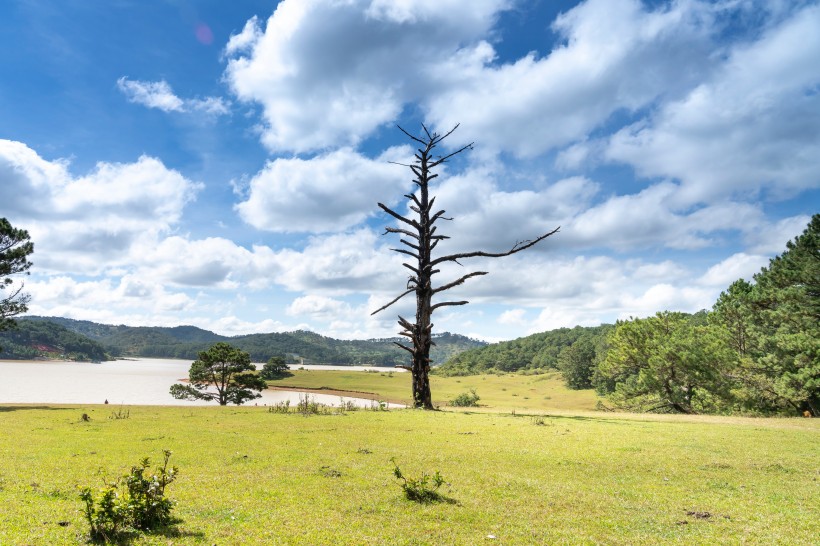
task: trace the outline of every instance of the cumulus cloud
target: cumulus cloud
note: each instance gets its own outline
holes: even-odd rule
[[[360,293],[387,292],[404,286],[405,276],[402,272],[401,260],[388,250],[375,232],[366,228],[352,232],[311,238],[304,250],[284,249],[276,253],[276,260],[282,269],[276,281],[290,290],[332,296]]]
[[[491,46],[484,44],[477,45],[469,63],[465,58],[460,66],[446,65],[440,70],[449,83],[442,91],[429,96],[426,101],[428,116],[436,125],[449,126],[461,121],[468,139],[480,141],[482,146],[526,156],[534,156],[556,147],[585,139],[589,132],[601,126],[617,111],[636,112],[661,97],[673,96],[692,86],[714,64],[710,57],[711,9],[703,2],[678,2],[651,9],[636,0],[588,0],[559,16],[551,26],[564,42],[544,57],[534,52],[514,62],[497,64]],[[565,157],[565,161],[577,161],[577,157]]]
[[[360,223],[377,212],[376,202],[392,203],[409,189],[407,169],[388,161],[407,162],[412,153],[409,147],[390,148],[375,159],[369,159],[348,148],[333,151],[308,160],[296,158],[272,160],[250,180],[248,198],[235,206],[241,217],[249,224],[259,229],[280,232],[320,232],[342,231]]]
[[[133,254],[140,271],[153,277],[178,286],[195,287],[213,287],[227,289],[235,289],[243,285],[255,291],[269,286],[282,268],[272,250],[265,246],[255,246],[249,250],[227,239],[211,237],[193,240],[178,236],[170,236],[151,246],[137,249]]]
[[[820,145],[820,73],[815,69],[820,55],[820,6],[810,5],[793,13],[789,19],[768,29],[755,42],[736,45],[729,51],[728,58],[715,72],[682,98],[663,104],[650,118],[620,130],[609,142],[608,157],[634,165],[640,175],[651,177],[674,177],[682,182],[681,201],[692,204],[728,197],[754,198],[764,189],[770,198],[787,198],[804,189],[820,187],[816,173],[820,167],[820,156],[816,153]]]
[[[126,97],[128,101],[134,103],[168,112],[198,112],[211,115],[224,115],[229,113],[229,103],[220,97],[209,97],[202,99],[183,99],[175,95],[171,87],[166,81],[162,80],[155,82],[135,80],[130,80],[126,77],[122,77],[117,80],[117,87]]]
[[[225,53],[229,58],[225,79],[241,101],[260,103],[263,107],[265,124],[262,140],[271,150],[303,152],[342,145],[355,145],[379,127],[396,119],[404,105],[438,89],[440,76],[434,68],[459,53],[463,44],[478,43],[492,26],[498,13],[510,3],[506,0],[473,0],[466,4],[463,0],[385,2],[366,0],[332,2],[286,0],[279,3],[263,29],[257,19],[250,19],[241,32],[229,40]]]
[[[95,274],[107,268],[117,267],[130,263],[130,250],[139,244],[151,245],[159,234],[166,233],[180,220],[185,205],[194,199],[201,185],[164,166],[162,162],[154,158],[143,156],[133,163],[98,163],[94,170],[83,176],[73,176],[68,169],[68,161],[46,161],[33,150],[19,142],[0,140],[0,169],[4,182],[0,187],[0,199],[5,205],[6,214],[30,231],[38,250],[37,268],[58,272],[80,272]]]
[[[125,275],[117,281],[109,278],[89,281],[79,281],[68,276],[56,276],[46,279],[27,283],[26,288],[32,295],[31,314],[44,314],[78,319],[107,321],[119,324],[123,322],[116,317],[123,314],[170,315],[186,311],[194,305],[194,299],[183,292],[169,291],[156,281],[130,275]],[[78,301],[84,302],[82,307],[77,306]]]

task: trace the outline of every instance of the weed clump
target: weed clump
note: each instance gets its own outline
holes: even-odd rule
[[[165,487],[176,479],[178,470],[175,466],[168,467],[171,451],[164,450],[164,463],[157,468],[155,474],[145,475],[151,463],[148,457],[143,458],[138,465],[132,467],[130,473],[110,483],[106,483],[96,497],[89,486],[81,489],[80,498],[85,503],[84,514],[90,528],[90,536],[92,540],[105,542],[114,541],[134,532],[149,532],[174,523],[171,513],[175,503],[165,496]]]
[[[396,478],[402,481],[401,486],[405,496],[409,500],[420,503],[430,503],[445,500],[438,490],[445,482],[438,469],[431,475],[424,472],[419,478],[405,477],[394,458],[390,460],[394,466],[393,473]]]

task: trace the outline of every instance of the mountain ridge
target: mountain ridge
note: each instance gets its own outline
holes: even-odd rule
[[[111,325],[60,317],[27,316],[19,318],[17,322],[49,322],[85,337],[103,346],[108,354],[114,357],[137,356],[147,357],[195,359],[198,353],[218,341],[228,342],[249,353],[253,361],[264,362],[272,356],[287,356],[290,362],[347,365],[367,364],[382,366],[393,366],[407,364],[406,353],[393,344],[401,338],[358,340],[341,340],[304,330],[230,336],[225,336],[191,325],[183,325],[171,327]],[[430,353],[436,365],[467,349],[486,345],[486,343],[457,334],[445,332],[433,336],[437,344]],[[4,339],[0,337],[0,347]]]

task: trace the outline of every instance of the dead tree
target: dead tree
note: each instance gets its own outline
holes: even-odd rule
[[[433,169],[460,153],[472,148],[472,143],[444,156],[433,157],[433,150],[457,129],[458,125],[444,135],[431,132],[423,125],[424,135],[417,137],[398,127],[402,132],[413,141],[421,146],[417,151],[414,164],[404,166],[409,167],[415,176],[416,191],[405,195],[414,214],[405,216],[380,203],[379,207],[399,222],[397,227],[387,227],[385,233],[398,234],[401,242],[406,248],[390,249],[413,259],[403,264],[411,273],[405,291],[393,300],[371,314],[375,314],[389,307],[411,293],[416,293],[416,311],[415,324],[400,316],[397,321],[402,328],[400,334],[412,340],[412,346],[394,342],[412,355],[412,365],[407,367],[412,374],[413,405],[418,408],[433,409],[429,381],[430,351],[432,344],[432,313],[441,307],[466,305],[469,301],[443,301],[433,304],[434,296],[460,285],[472,277],[487,275],[486,271],[477,271],[466,274],[451,282],[434,287],[432,282],[433,276],[440,272],[439,266],[448,262],[459,264],[459,260],[476,257],[498,258],[511,255],[529,248],[558,231],[558,228],[537,238],[516,243],[509,251],[498,253],[475,251],[434,257],[433,252],[438,244],[449,237],[437,232],[436,221],[453,219],[444,217],[444,209],[433,213],[435,197],[430,198],[428,184],[439,175],[433,173]]]

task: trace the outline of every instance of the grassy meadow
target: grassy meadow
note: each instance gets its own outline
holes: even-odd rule
[[[805,419],[765,419],[621,415],[592,413],[530,416],[517,412],[426,412],[414,410],[358,411],[332,415],[275,414],[262,407],[130,407],[127,419],[112,419],[116,406],[0,406],[0,426],[4,440],[0,446],[0,545],[73,544],[85,542],[87,530],[76,488],[123,475],[145,455],[159,463],[163,449],[173,450],[172,462],[180,468],[180,478],[168,487],[168,495],[178,503],[174,513],[182,520],[173,531],[135,537],[133,544],[651,544],[816,544],[820,533],[820,421]],[[421,505],[405,499],[392,472],[392,457],[410,477],[439,470],[449,484],[441,488],[446,501]],[[488,398],[504,406],[509,389],[490,394],[488,379],[464,378],[450,386],[457,392],[472,381],[479,381]],[[519,396],[528,390],[529,376],[516,388]],[[455,378],[435,378],[446,385]],[[377,374],[358,374],[377,381]]]
[[[592,390],[576,391],[565,387],[558,372],[536,375],[503,374],[499,375],[491,374],[457,377],[430,376],[434,404],[443,407],[458,395],[474,389],[480,397],[478,409],[486,411],[520,411],[539,412],[559,410],[594,410],[598,399]],[[310,389],[333,391],[400,404],[408,404],[412,402],[410,373],[394,373],[383,371],[362,373],[355,371],[291,370],[292,376],[270,381],[268,385],[281,388]]]

